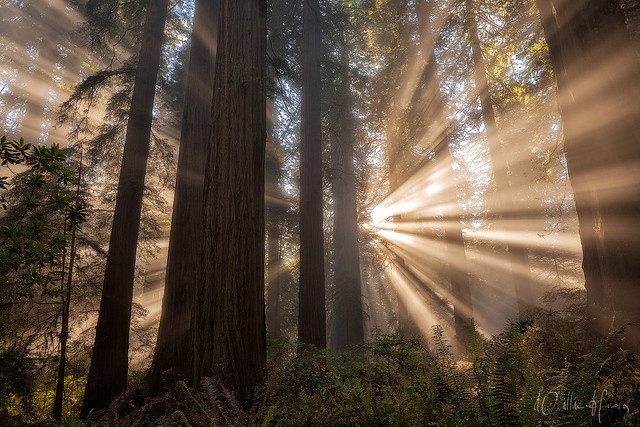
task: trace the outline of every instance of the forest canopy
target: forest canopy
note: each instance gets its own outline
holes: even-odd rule
[[[635,0],[36,0],[27,2],[2,0],[0,12],[0,425],[559,425],[636,425],[640,415],[640,3]]]

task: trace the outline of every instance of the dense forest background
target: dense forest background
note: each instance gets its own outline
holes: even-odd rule
[[[0,216],[0,425],[317,425],[637,425],[640,415],[640,64],[640,2],[631,0],[36,0],[0,0]]]

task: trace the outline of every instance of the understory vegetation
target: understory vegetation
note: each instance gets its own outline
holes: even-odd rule
[[[490,425],[503,426],[572,425],[637,425],[640,419],[640,358],[631,352],[619,349],[620,340],[624,339],[624,328],[613,333],[604,340],[593,341],[585,331],[584,291],[560,291],[547,295],[547,299],[564,304],[563,310],[540,313],[530,320],[510,322],[499,335],[486,340],[473,326],[464,358],[455,357],[441,327],[435,326],[427,349],[417,338],[406,338],[399,334],[380,335],[372,342],[340,354],[298,351],[295,344],[283,339],[271,341],[267,379],[257,388],[249,405],[243,405],[227,387],[206,377],[195,389],[166,371],[166,393],[158,398],[146,398],[145,372],[135,372],[130,378],[130,387],[105,410],[91,414],[87,422],[76,419],[83,388],[82,376],[68,375],[66,385],[68,398],[77,402],[66,418],[65,425],[176,426],[247,425],[404,425],[465,426]],[[45,383],[34,389],[30,382],[33,374],[26,359],[13,358],[9,351],[2,353],[0,376],[3,386],[0,397],[7,409],[0,415],[3,425],[23,425],[27,421],[40,425],[56,425],[46,415],[52,402],[52,384]],[[18,390],[33,390],[27,394]]]

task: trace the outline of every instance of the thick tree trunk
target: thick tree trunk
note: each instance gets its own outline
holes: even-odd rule
[[[333,232],[335,296],[334,341],[335,349],[339,352],[344,351],[351,347],[364,343],[364,333],[360,262],[358,242],[357,197],[356,180],[354,168],[354,150],[355,124],[352,109],[348,55],[346,41],[343,41],[343,54],[340,66],[343,72],[336,95],[338,101],[336,122],[337,132],[333,140],[333,162],[334,228]]]
[[[157,74],[160,62],[164,27],[168,9],[168,0],[148,0],[147,11],[128,122],[123,158],[118,187],[100,308],[92,359],[81,413],[86,416],[91,410],[106,408],[114,397],[126,388],[127,379],[129,334],[137,242],[150,138],[153,106]]]
[[[192,321],[195,383],[203,376],[212,375],[235,392],[236,397],[241,404],[248,406],[254,386],[261,382],[266,364],[266,347],[264,281],[264,172],[266,133],[266,0],[223,0],[220,4],[218,27],[218,46],[213,101],[212,128],[205,179],[204,202],[204,242],[201,272],[197,283]]]
[[[320,58],[321,49],[320,26],[320,13],[318,0],[305,0],[303,8],[302,90],[300,161],[300,263],[298,337],[300,343],[312,345],[320,349],[326,347],[326,321],[325,298],[323,221],[322,201],[323,197],[322,186],[322,154]]]
[[[629,36],[619,1],[607,0],[537,0],[543,26],[556,78],[560,111],[563,122],[565,152],[570,180],[573,188],[583,252],[583,262],[588,300],[594,315],[593,330],[601,335],[630,321],[636,322],[627,335],[627,346],[638,351],[640,347],[640,295],[638,291],[640,277],[640,184],[637,178],[640,153],[640,64]]]
[[[219,0],[197,0],[195,9],[184,111],[181,129],[180,147],[170,236],[162,311],[155,352],[149,379],[152,394],[160,394],[162,386],[162,372],[173,369],[173,378],[191,377],[191,312],[196,284],[202,238],[203,195],[206,156],[208,152],[217,43],[217,20],[219,9]]]
[[[476,87],[480,101],[483,119],[486,131],[486,137],[493,169],[493,176],[498,196],[511,193],[511,185],[508,173],[508,166],[501,159],[505,158],[501,145],[500,138],[487,78],[487,69],[478,35],[476,19],[476,8],[474,0],[467,0],[467,28],[473,55]],[[514,287],[520,316],[525,316],[527,311],[536,304],[533,299],[531,276],[527,250],[522,246],[505,243],[497,242],[498,246],[506,249],[508,262]],[[500,201],[501,209],[510,213],[516,211],[510,198],[502,197]],[[498,213],[498,224],[503,216]]]

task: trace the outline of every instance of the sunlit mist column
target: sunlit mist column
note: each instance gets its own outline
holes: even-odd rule
[[[493,176],[498,196],[511,194],[511,185],[507,166],[500,161],[504,156],[490,92],[486,66],[478,34],[476,11],[476,5],[474,0],[466,0],[466,6],[467,19],[466,23],[473,56],[476,88],[481,106],[482,114],[493,171]],[[505,249],[515,292],[520,317],[526,316],[529,309],[536,305],[533,295],[528,252],[524,245],[507,242],[498,242],[498,252]],[[501,197],[499,207],[496,202],[492,207],[499,225],[505,213],[516,214],[512,200],[508,197]]]
[[[457,342],[462,349],[466,348],[469,329],[469,319],[473,317],[473,308],[470,284],[469,271],[462,230],[462,223],[455,185],[449,191],[448,200],[439,200],[441,204],[453,206],[454,211],[444,213],[444,239],[446,247],[448,266],[447,276],[451,284],[451,302],[453,306],[453,316]],[[432,18],[433,0],[417,0],[416,9],[418,17],[419,37],[423,60],[423,73],[419,87],[425,93],[416,101],[420,111],[427,111],[427,116],[422,119],[434,121],[444,120],[443,114],[446,110],[445,103],[440,91],[440,81],[437,70],[433,32],[430,22]],[[455,172],[453,168],[453,141],[448,131],[434,149],[434,160],[436,164],[446,163],[446,172],[451,182],[455,182]],[[426,97],[431,95],[434,99]]]

